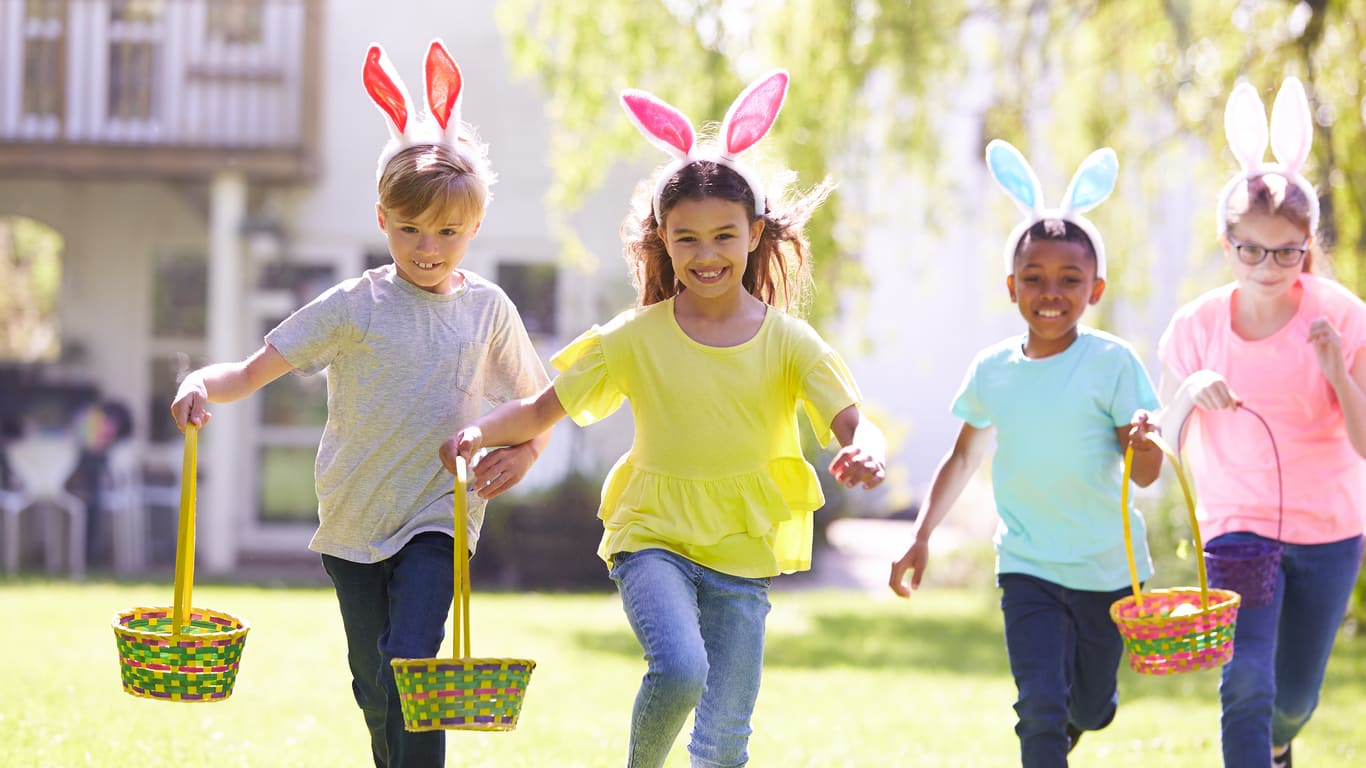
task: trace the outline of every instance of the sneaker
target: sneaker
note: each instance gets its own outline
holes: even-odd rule
[[[1272,764],[1273,768],[1292,768],[1291,747],[1288,743],[1283,753],[1276,755],[1273,749]]]
[[[1072,752],[1082,735],[1083,731],[1069,721],[1066,727],[1066,731],[1068,738],[1068,753]]]

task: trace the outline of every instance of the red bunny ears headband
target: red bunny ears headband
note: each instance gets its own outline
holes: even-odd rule
[[[408,91],[382,46],[373,43],[368,49],[363,70],[363,80],[366,91],[384,116],[391,137],[378,157],[377,179],[395,154],[406,147],[422,144],[444,145],[469,159],[476,168],[486,171],[473,153],[466,151],[460,146],[462,78],[460,70],[442,41],[438,38],[431,41],[425,57],[425,86],[426,110],[420,113],[415,110]]]
[[[1230,196],[1238,185],[1269,173],[1277,173],[1302,190],[1308,201],[1310,235],[1317,231],[1320,213],[1318,196],[1311,183],[1299,173],[1308,158],[1313,137],[1312,117],[1302,84],[1297,78],[1291,77],[1284,81],[1274,102],[1270,119],[1270,144],[1277,163],[1264,163],[1263,158],[1268,142],[1268,128],[1265,108],[1255,88],[1246,82],[1239,84],[1230,95],[1225,112],[1225,131],[1230,147],[1242,170],[1224,185],[1219,197],[1216,215],[1218,233],[1221,237],[1227,234],[1226,211]]]
[[[675,159],[661,172],[653,198],[653,211],[658,218],[662,191],[669,179],[690,163],[704,160],[717,162],[731,168],[747,182],[753,193],[756,217],[766,213],[766,199],[757,175],[738,161],[738,156],[767,135],[782,107],[790,78],[785,70],[775,70],[759,78],[744,89],[727,111],[721,126],[719,147],[695,148],[693,124],[682,112],[650,93],[634,89],[623,90],[620,100],[632,122],[650,142]]]

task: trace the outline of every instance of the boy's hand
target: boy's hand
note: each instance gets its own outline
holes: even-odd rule
[[[861,483],[865,489],[870,489],[880,484],[885,478],[885,465],[882,458],[853,444],[841,448],[829,465],[830,474],[841,484],[850,489]]]
[[[439,450],[439,454],[443,465],[452,475],[456,475],[456,456],[463,456],[467,462],[472,463],[473,456],[483,447],[483,432],[477,427],[470,426],[461,430],[454,436],[442,444]]]
[[[1135,411],[1131,419],[1130,428],[1128,435],[1129,443],[1135,454],[1147,453],[1159,450],[1157,446],[1147,438],[1150,433],[1162,434],[1159,426],[1151,420],[1151,413],[1143,408]]]
[[[178,428],[183,432],[189,423],[201,428],[209,422],[212,413],[205,410],[209,401],[207,391],[201,379],[192,374],[183,381],[171,406],[171,412]]]
[[[913,544],[901,558],[892,564],[888,583],[893,592],[902,598],[909,598],[912,591],[918,590],[929,559],[929,552],[928,541],[917,538]],[[908,571],[912,572],[909,586],[904,582]]]
[[[527,442],[519,445],[495,449],[483,455],[472,467],[473,475],[471,487],[481,499],[491,499],[510,489],[523,479],[538,456]]]

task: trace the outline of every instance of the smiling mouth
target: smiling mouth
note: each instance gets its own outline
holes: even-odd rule
[[[1038,310],[1034,313],[1040,317],[1047,319],[1055,319],[1063,316],[1064,312],[1062,310],[1052,309],[1046,310]]]
[[[693,274],[702,282],[714,282],[720,279],[727,269],[724,268],[718,268],[720,269],[702,271],[700,270],[693,270]]]
[[[436,268],[441,262],[425,262],[414,260],[412,263],[420,269],[425,270],[431,270]]]

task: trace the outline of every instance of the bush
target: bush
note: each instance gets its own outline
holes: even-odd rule
[[[597,514],[600,496],[600,480],[580,473],[571,473],[554,486],[532,493],[496,499],[489,505],[478,551],[471,565],[475,573],[493,577],[501,587],[512,589],[558,590],[610,589],[612,585],[606,574],[606,567],[596,554],[603,530]]]

